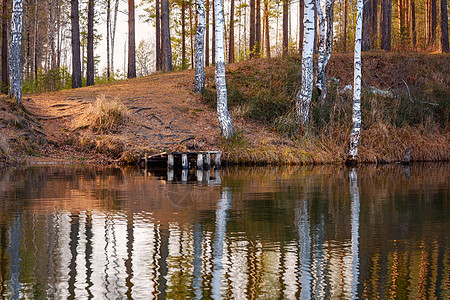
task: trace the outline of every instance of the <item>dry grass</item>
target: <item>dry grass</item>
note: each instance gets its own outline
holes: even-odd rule
[[[9,145],[5,137],[1,134],[0,135],[0,157],[4,157],[4,156],[8,157],[10,153],[10,150]]]
[[[97,96],[97,98],[81,116],[74,120],[74,124],[75,128],[88,128],[95,133],[114,133],[119,131],[120,125],[124,124],[130,117],[130,113],[123,103],[115,99],[108,99],[103,95]]]

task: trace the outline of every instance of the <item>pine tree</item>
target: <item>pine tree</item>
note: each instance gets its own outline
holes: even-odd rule
[[[129,7],[128,11],[129,15],[128,24],[129,28],[128,41],[128,72],[127,77],[130,78],[135,78],[136,76],[136,70],[135,39],[135,7],[134,0],[129,0],[128,3]]]
[[[21,106],[22,94],[22,74],[21,53],[22,31],[22,24],[23,2],[22,0],[14,0],[13,3],[11,19],[11,31],[10,54],[10,58],[9,62],[10,70],[10,91],[9,95]]]
[[[87,64],[86,85],[89,86],[94,85],[94,76],[95,78],[94,70],[95,72],[94,65],[94,0],[88,0],[88,26],[87,49]]]
[[[79,19],[78,0],[71,0],[71,13],[72,35],[72,88],[77,88],[82,86],[81,62],[80,53],[80,40]]]

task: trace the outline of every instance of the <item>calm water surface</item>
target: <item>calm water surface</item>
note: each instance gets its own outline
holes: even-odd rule
[[[363,167],[356,169],[318,167],[314,168],[291,167],[283,168],[231,168],[216,172],[190,173],[186,182],[181,173],[152,172],[131,168],[36,167],[24,170],[0,171],[0,298],[139,299],[159,298],[168,299],[308,299],[341,298],[449,299],[450,295],[450,164],[415,165],[408,169],[401,166]]]

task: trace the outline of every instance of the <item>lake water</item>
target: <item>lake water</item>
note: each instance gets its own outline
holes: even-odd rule
[[[22,170],[0,171],[0,298],[139,299],[159,298],[166,299],[325,299],[387,298],[408,299],[450,299],[450,164],[413,164],[410,168],[394,165],[379,167],[365,166],[352,170],[336,167],[230,168],[219,171],[182,174],[180,170],[169,174],[164,170],[151,172],[135,168],[77,167],[38,167]]]

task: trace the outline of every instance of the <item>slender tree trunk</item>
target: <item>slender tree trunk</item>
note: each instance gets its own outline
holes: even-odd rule
[[[31,58],[30,39],[30,0],[26,0],[26,49],[26,64],[25,71],[26,81],[29,81],[30,73],[30,62]]]
[[[87,64],[86,85],[89,86],[94,85],[94,0],[88,0],[88,25],[87,48]]]
[[[13,3],[11,19],[11,29],[10,58],[9,62],[10,70],[10,97],[14,99],[17,104],[21,105],[22,95],[22,76],[21,53],[22,29],[23,0],[14,0]]]
[[[136,76],[136,70],[135,49],[135,7],[134,0],[130,0],[128,1],[129,9],[129,18],[128,23],[129,27],[128,44],[129,49],[128,52],[128,78],[135,78]]]
[[[182,48],[181,59],[182,57],[181,67],[183,70],[186,69],[186,38],[185,19],[185,15],[186,5],[184,0],[182,0],[181,3],[181,28]]]
[[[216,57],[215,66],[215,78],[217,93],[217,111],[222,135],[228,139],[234,136],[234,129],[227,105],[227,91],[225,73],[225,67],[224,34],[224,21],[223,4],[222,0],[214,0],[215,14],[215,18],[216,22],[215,27],[215,40],[216,52],[215,59]]]
[[[204,58],[204,40],[205,42],[204,36],[206,27],[205,12],[204,0],[197,0],[197,10],[198,22],[197,29],[195,37],[195,81],[194,92],[202,94],[204,92],[205,86]]]
[[[235,50],[234,31],[234,12],[235,0],[231,0],[230,15],[230,29],[229,48],[229,56],[228,56],[230,64],[235,62]]]
[[[52,53],[53,44],[52,46],[53,26],[53,18],[52,20],[53,14],[53,5],[52,0],[48,0],[50,1],[47,1],[47,12],[48,16],[47,29],[47,46],[46,65],[46,69],[47,71],[52,69],[52,57],[53,51]]]
[[[371,30],[372,25],[371,21],[372,17],[371,4],[372,4],[371,0],[366,0],[365,4],[364,5],[363,20],[362,29],[362,51],[368,51],[371,49],[370,38],[372,33]],[[399,0],[400,3],[401,0]]]
[[[391,20],[392,4],[391,0],[382,0],[382,5],[381,26],[381,49],[385,50],[386,51],[391,51]]]
[[[106,21],[106,29],[107,29],[106,33],[107,53],[107,80],[109,81],[111,76],[111,72],[110,65],[111,67],[110,57],[111,59],[110,50],[110,32],[111,34],[110,27],[111,20],[110,13],[110,4],[111,0],[106,0],[106,6],[107,4],[106,11],[106,16],[107,14]]]
[[[264,0],[264,12],[265,30],[265,38],[266,54],[267,58],[271,58],[270,43],[270,34],[269,15],[268,0]]]
[[[431,0],[431,30],[430,45],[431,45],[435,46],[436,42],[436,37],[437,19],[437,6],[436,1],[438,0]]]
[[[56,56],[57,60],[56,65],[56,69],[59,70],[61,65],[61,7],[60,0],[57,0],[57,24],[57,54]]]
[[[35,3],[35,14],[34,42],[34,76],[35,86],[36,90],[38,86],[38,19],[39,21],[38,14],[38,10],[39,12],[38,5],[38,0],[36,0]]]
[[[1,90],[3,94],[8,94],[9,87],[8,60],[8,27],[7,23],[8,21],[8,17],[7,0],[3,0],[2,3],[2,58],[1,56],[2,64],[2,83]]]
[[[169,0],[162,0],[162,37],[162,70],[165,72],[172,71],[172,61],[171,44],[170,38],[169,15]]]
[[[344,0],[344,14],[343,31],[343,38],[342,36],[343,44],[343,51],[345,52],[347,49],[347,30],[348,24],[347,26],[348,14],[348,0]]]
[[[444,54],[449,52],[449,48],[448,27],[448,19],[447,4],[447,0],[442,0],[440,1],[441,7],[441,50]]]
[[[299,20],[300,18],[299,25],[299,52],[301,55],[302,51],[304,38],[304,24],[303,20],[304,12],[304,0],[299,0]]]
[[[72,34],[72,88],[77,88],[82,86],[81,62],[80,55],[80,38],[79,23],[78,0],[71,0],[71,12]]]
[[[115,73],[114,62],[114,56],[115,42],[115,38],[117,23],[117,19],[119,4],[119,0],[116,0],[115,4],[114,5],[114,15],[112,27],[111,38],[111,56],[110,60],[111,64],[111,72],[113,76],[113,78]]]
[[[411,9],[411,32],[410,34],[412,38],[412,44],[414,48],[416,48],[417,40],[416,26],[415,7],[415,0],[411,0],[410,4],[411,6],[410,11]]]
[[[358,149],[359,141],[361,130],[361,48],[362,32],[363,4],[363,0],[357,0],[357,9],[356,24],[355,41],[354,64],[354,68],[353,111],[352,117],[353,123],[353,127],[352,131],[350,135],[350,148],[348,157],[347,161],[354,164],[357,160]]]
[[[255,45],[256,39],[255,41],[256,35],[256,31],[255,24],[256,26],[255,7],[255,0],[250,0],[250,39],[249,43],[250,53],[250,59],[253,59],[255,56]]]
[[[289,5],[288,1],[290,0],[283,0],[283,51],[282,49],[283,56],[287,55],[289,48],[288,50],[289,44],[289,27],[288,29],[289,23],[288,13],[289,11]]]
[[[303,16],[304,24],[304,38],[302,54],[302,78],[301,89],[296,96],[296,120],[298,124],[304,128],[309,124],[310,105],[312,94],[314,74],[313,67],[314,38],[315,34],[315,10],[314,8],[315,0],[305,0],[304,17]]]
[[[213,1],[213,6],[212,4],[213,10],[213,19],[212,28],[213,26],[212,35],[212,49],[211,54],[212,64],[215,64],[216,45],[215,32],[215,25],[216,21],[215,12],[215,7],[214,0]]]
[[[333,36],[333,6],[332,8],[333,0],[316,0],[316,4],[319,20],[319,46],[318,65],[316,86],[319,92],[319,95],[322,103],[324,103],[327,95],[326,80],[326,67],[330,57],[331,56]]]
[[[209,34],[210,30],[209,15],[210,8],[210,4],[209,0],[206,0],[206,7],[205,11],[206,15],[206,22],[205,41],[205,66],[209,66],[209,55],[210,57],[209,39],[210,35]]]
[[[258,59],[261,55],[261,4],[261,0],[256,0],[256,7],[255,34],[255,55]]]
[[[377,44],[378,30],[378,22],[377,13],[378,1],[376,0],[372,0],[371,6],[372,10],[371,19],[371,42],[372,48],[375,48]]]
[[[156,42],[156,47],[155,51],[156,55],[155,61],[156,59],[156,71],[160,71],[161,69],[161,29],[160,20],[161,22],[160,15],[160,0],[156,0],[156,17],[155,15],[156,21],[156,38],[155,36]]]
[[[191,56],[191,68],[194,68],[194,63],[195,65],[194,58],[194,49],[193,32],[194,28],[193,24],[192,7],[191,3],[189,3],[189,12],[190,30],[190,44],[191,52],[190,50]]]

